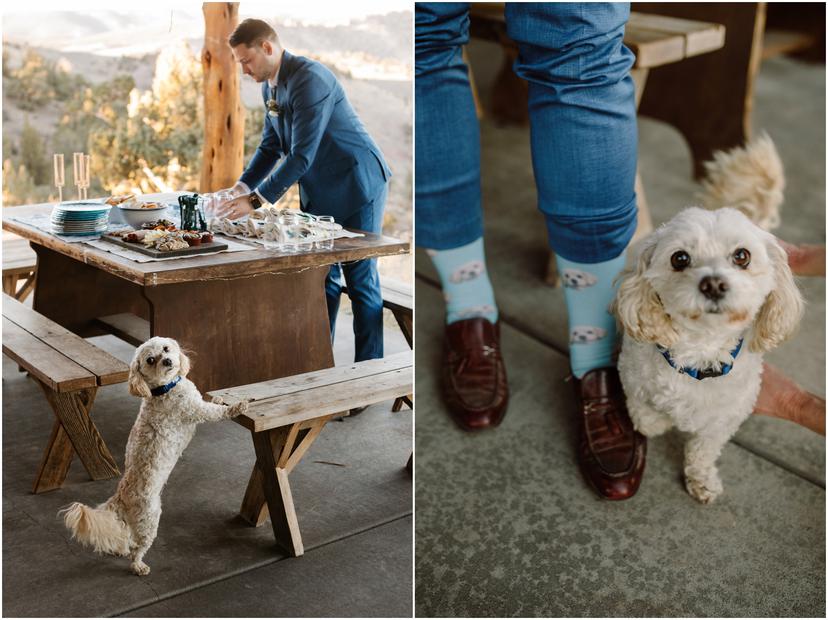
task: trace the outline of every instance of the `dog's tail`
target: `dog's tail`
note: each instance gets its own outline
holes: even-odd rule
[[[131,546],[131,533],[127,526],[112,509],[109,503],[97,508],[92,508],[78,502],[76,502],[59,511],[58,515],[62,517],[66,526],[72,533],[72,537],[85,546],[92,547],[95,552],[122,556],[128,554]]]
[[[726,207],[733,207],[744,213],[756,224],[766,230],[771,230],[779,226],[780,222],[779,210],[782,203],[785,184],[784,168],[771,138],[764,131],[760,136],[750,141],[743,147],[738,147],[728,151],[719,151],[714,154],[713,160],[704,163],[706,175],[702,183],[703,191],[698,196],[704,207],[711,210]]]

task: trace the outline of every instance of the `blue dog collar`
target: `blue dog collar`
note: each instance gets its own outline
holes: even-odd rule
[[[158,396],[163,395],[167,393],[175,387],[181,380],[181,376],[177,376],[174,380],[167,384],[162,386],[155,387],[150,390],[153,396]]]
[[[736,346],[730,353],[733,359],[733,363],[722,365],[720,370],[714,370],[713,368],[701,369],[686,367],[678,367],[675,363],[670,355],[669,350],[660,345],[656,345],[659,351],[672,368],[677,369],[680,374],[685,374],[695,379],[700,380],[722,376],[730,372],[743,343],[743,338],[740,338]]]

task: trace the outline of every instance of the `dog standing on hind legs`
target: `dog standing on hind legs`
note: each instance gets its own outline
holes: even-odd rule
[[[114,495],[95,509],[76,502],[59,512],[74,538],[97,552],[131,557],[131,570],[138,575],[148,575],[151,568],[142,560],[155,539],[161,514],[161,492],[174,466],[194,435],[198,424],[232,418],[247,411],[247,401],[228,406],[215,402],[205,402],[195,385],[186,378],[191,363],[174,339],[153,337],[138,348],[131,363],[128,384],[130,393],[143,399],[138,416],[129,436],[126,449],[125,472]]]

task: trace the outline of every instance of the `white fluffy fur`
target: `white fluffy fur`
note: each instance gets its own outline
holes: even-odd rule
[[[620,276],[620,287],[613,307],[626,332],[618,365],[634,427],[645,436],[654,437],[674,427],[691,435],[686,444],[684,472],[688,493],[705,504],[715,499],[723,490],[715,463],[723,447],[753,410],[761,382],[762,354],[792,335],[802,316],[803,302],[787,263],[787,256],[774,237],[749,221],[740,211],[727,208],[713,211],[690,207],[631,248],[626,268]],[[729,374],[699,381],[672,368],[656,348],[656,343],[668,347],[677,366],[706,368],[732,362],[730,352],[743,335],[744,343]],[[707,299],[698,288],[702,278],[709,275],[723,278],[730,288],[718,302]],[[671,267],[671,256],[681,249],[691,256],[691,265],[680,272]],[[752,259],[745,270],[734,264],[732,256],[739,247],[749,250]]]
[[[161,492],[175,464],[191,440],[199,423],[228,419],[247,411],[246,401],[230,406],[204,402],[198,390],[186,377],[191,364],[174,339],[154,337],[137,349],[130,366],[129,393],[143,398],[138,417],[129,435],[126,450],[126,470],[113,496],[95,509],[76,502],[60,512],[73,537],[98,552],[119,555],[129,555],[132,561],[131,568],[136,575],[147,575],[151,570],[142,560],[155,538],[161,513]],[[178,374],[183,378],[172,390],[161,396],[152,396],[150,389],[171,382]]]
[[[710,209],[717,209],[726,206],[738,209],[750,218],[757,225],[766,230],[776,229],[780,223],[779,210],[783,201],[783,193],[785,186],[784,169],[773,142],[765,132],[757,138],[750,141],[747,145],[724,152],[716,152],[712,161],[705,162],[706,176],[702,183],[703,191],[699,196],[703,207]]]

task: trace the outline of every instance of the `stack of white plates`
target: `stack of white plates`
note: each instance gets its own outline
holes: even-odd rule
[[[63,235],[97,235],[106,231],[109,223],[109,212],[111,207],[99,201],[76,201],[61,203],[55,206],[51,215],[51,225],[53,233]]]

